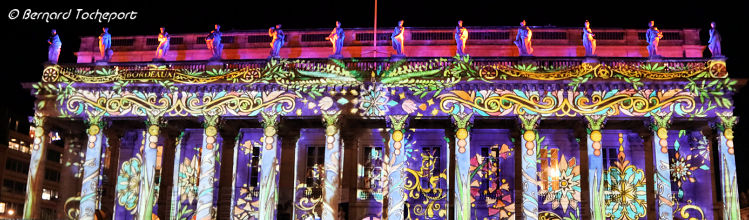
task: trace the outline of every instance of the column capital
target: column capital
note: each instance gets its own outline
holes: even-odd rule
[[[723,131],[732,130],[732,129],[738,121],[738,117],[737,116],[733,116],[732,112],[731,113],[730,111],[721,113],[719,112],[717,113],[718,119],[716,126],[720,131]]]
[[[526,131],[533,130],[535,130],[538,125],[539,124],[541,115],[537,114],[526,114],[528,113],[519,115],[518,116],[521,126],[521,128]]]
[[[601,130],[605,124],[607,119],[606,115],[597,114],[593,114],[591,115],[586,115],[584,116],[587,122],[587,127],[589,131],[588,132],[592,131]]]
[[[404,130],[407,126],[408,128],[409,119],[408,115],[389,115],[387,118],[388,127],[393,130]]]
[[[322,112],[323,122],[323,124],[326,128],[326,135],[331,136],[338,131],[338,129],[340,126],[340,118],[341,110],[333,112],[334,111],[328,112]]]
[[[276,113],[268,113],[264,111],[262,113],[261,111],[261,116],[260,121],[263,127],[267,129],[267,128],[271,127],[276,128],[278,127],[279,120],[280,118],[278,114]],[[271,135],[266,135],[269,136],[273,136]]]
[[[457,114],[451,114],[451,118],[453,123],[456,127],[456,129],[467,129],[472,126],[473,120],[473,113],[469,113],[467,114],[463,112],[461,112]]]
[[[652,120],[651,128],[652,130],[658,132],[662,127],[664,131],[670,127],[671,121],[671,117],[673,113],[674,112],[665,112],[657,111],[655,112],[651,112]]]
[[[203,116],[203,122],[202,124],[204,128],[213,127],[218,127],[220,123],[219,116],[220,115],[212,114],[206,114],[204,115]]]
[[[49,118],[40,112],[35,112],[34,116],[33,117],[32,116],[30,121],[33,126],[38,128],[40,127],[47,130],[49,125],[46,123],[48,119]]]

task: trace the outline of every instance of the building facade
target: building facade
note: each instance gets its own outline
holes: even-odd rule
[[[735,123],[731,95],[740,84],[728,76],[724,60],[703,58],[698,29],[664,30],[660,58],[648,59],[643,30],[602,29],[599,35],[599,57],[583,57],[580,28],[538,28],[534,41],[536,57],[518,57],[510,38],[515,31],[500,27],[472,28],[467,50],[472,56],[453,57],[455,47],[450,29],[406,29],[406,59],[395,60],[371,51],[390,49],[367,46],[375,38],[364,30],[346,31],[343,59],[326,59],[330,50],[322,40],[328,31],[287,31],[288,46],[280,50],[284,59],[261,59],[268,55],[267,42],[253,32],[225,33],[224,60],[211,62],[201,34],[172,35],[173,47],[164,62],[150,62],[155,49],[154,36],[113,37],[114,56],[111,63],[85,63],[97,59],[92,37],[83,37],[76,64],[47,65],[39,83],[29,86],[37,98],[34,132],[40,134],[66,129],[66,139],[85,140],[78,154],[63,155],[63,160],[79,160],[78,165],[65,165],[71,179],[61,199],[77,203],[62,210],[69,218],[160,219],[633,219],[737,219],[739,211],[732,127]],[[45,134],[32,139],[25,218],[39,218],[43,162],[49,143]]]

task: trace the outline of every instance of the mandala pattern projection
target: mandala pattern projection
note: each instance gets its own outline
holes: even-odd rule
[[[203,129],[187,129],[179,136],[179,142],[177,146],[174,164],[174,171],[177,175],[174,176],[173,185],[175,185],[172,192],[173,210],[172,216],[175,216],[177,220],[191,220],[195,213],[197,207],[198,191],[198,180],[200,172],[200,149],[203,141],[202,137]]]
[[[574,135],[573,130],[559,130],[539,129],[538,136],[535,140],[538,151],[537,158],[538,166],[538,174],[539,198],[538,200],[539,212],[548,212],[566,218],[580,219],[581,182],[579,156],[579,144]]]
[[[515,219],[515,170],[513,146],[508,129],[472,129],[471,146],[471,156],[469,176],[471,185],[471,219]]]
[[[647,185],[646,178],[644,170],[645,166],[645,154],[643,141],[638,134],[629,131],[621,130],[603,130],[603,141],[601,150],[604,166],[604,170],[601,182],[603,183],[601,191],[597,192],[595,198],[604,198],[605,202],[605,214],[607,218],[618,220],[621,219],[629,220],[640,219],[646,219],[647,201],[646,189]]]
[[[668,133],[671,189],[673,202],[674,218],[682,218],[709,219],[713,217],[712,190],[705,190],[705,186],[709,186],[712,180],[710,175],[711,159],[710,161],[711,152],[710,145],[707,138],[699,131],[689,130],[669,130]]]
[[[439,219],[446,218],[448,209],[447,202],[448,189],[447,186],[447,155],[449,155],[446,142],[444,130],[434,129],[417,129],[413,132],[409,132],[411,136],[405,138],[410,141],[405,145],[406,162],[404,186],[407,197],[405,205],[406,219]]]
[[[259,128],[253,129],[241,129],[234,156],[234,163],[242,166],[234,166],[234,174],[232,208],[232,219],[240,220],[245,219],[258,219],[259,203],[259,185],[260,171],[259,167],[260,163],[260,157],[262,146],[263,130]]]

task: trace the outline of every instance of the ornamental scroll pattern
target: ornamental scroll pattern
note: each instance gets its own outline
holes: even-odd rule
[[[188,92],[170,93],[148,93],[136,91],[132,92],[125,91],[118,93],[111,91],[96,92],[83,90],[79,90],[67,99],[61,112],[68,115],[80,115],[91,110],[104,110],[108,116],[145,116],[154,111],[163,112],[163,116],[194,116],[201,115],[205,112],[213,112],[219,115],[238,115],[253,116],[266,109],[281,113],[288,113],[295,109],[297,95],[290,93],[285,93],[281,91],[261,92],[257,91],[215,92],[206,92],[201,94]]]
[[[611,116],[621,115],[632,116],[644,116],[653,110],[668,109],[680,115],[684,115],[694,110],[696,105],[693,94],[679,89],[664,91],[644,90],[640,91],[628,90],[595,91],[590,93],[569,91],[548,91],[544,93],[535,91],[503,90],[461,91],[457,90],[438,96],[441,100],[440,107],[443,112],[456,112],[471,111],[481,116],[498,116],[521,115],[527,113],[548,116],[574,116],[588,114],[605,114]]]

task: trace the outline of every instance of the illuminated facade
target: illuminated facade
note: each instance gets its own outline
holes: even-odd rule
[[[694,217],[700,219],[737,219],[739,209],[733,146],[732,92],[740,85],[728,77],[724,60],[702,59],[697,29],[665,30],[659,53],[664,57],[650,61],[639,30],[605,29],[598,31],[598,57],[581,57],[585,52],[580,43],[581,29],[534,29],[534,57],[517,57],[510,38],[515,33],[509,28],[470,29],[467,50],[471,57],[456,58],[452,29],[413,29],[406,29],[407,58],[392,63],[387,57],[366,57],[366,30],[347,31],[342,56],[360,58],[326,59],[331,48],[309,46],[324,43],[329,31],[286,31],[289,42],[281,51],[282,59],[263,60],[270,48],[254,47],[252,32],[224,33],[224,61],[212,61],[199,34],[171,35],[171,51],[164,62],[150,63],[155,48],[150,36],[113,37],[113,63],[87,63],[97,55],[86,36],[82,40],[78,64],[47,65],[41,80],[32,89],[37,98],[34,132],[41,134],[64,126],[86,141],[80,179],[79,195],[71,198],[80,205],[65,210],[71,218],[92,219],[96,215],[118,219],[312,219],[448,219],[666,219]],[[37,181],[43,165],[31,163],[25,216],[37,217],[41,188]],[[43,158],[48,141],[44,135],[34,138],[31,158]]]

